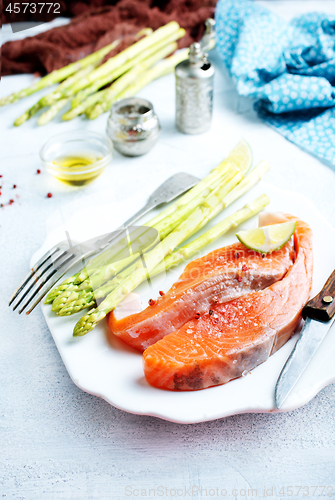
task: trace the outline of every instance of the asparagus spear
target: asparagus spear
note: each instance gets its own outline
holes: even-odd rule
[[[44,125],[53,119],[64,106],[69,102],[70,98],[65,98],[59,100],[52,105],[47,111],[40,116],[37,123],[40,126]]]
[[[116,40],[110,44],[82,59],[66,66],[58,70],[56,70],[47,75],[31,86],[27,88],[0,99],[0,106],[1,106],[15,102],[20,99],[28,96],[39,90],[59,82],[67,78],[81,69],[94,64],[97,60],[101,61],[103,57],[116,47],[120,42],[120,40]]]
[[[155,268],[151,277],[171,268],[192,257],[203,248],[211,243],[234,227],[235,228],[261,211],[271,202],[267,195],[263,194],[251,202],[246,204],[244,207],[233,214],[224,219],[219,223],[188,244],[180,248],[169,255],[159,264]],[[100,298],[98,293],[97,299]]]
[[[110,44],[78,61],[60,69],[56,70],[42,78],[32,86],[21,91],[0,99],[0,106],[14,102],[35,92],[49,86],[62,81],[58,89],[64,89],[74,84],[78,77],[75,75],[72,81],[68,78],[77,73],[77,71],[85,68],[91,66],[91,69],[86,73],[81,75],[80,78],[91,72],[97,66],[98,66],[106,55],[120,44],[121,39],[119,39],[114,41]],[[143,36],[147,36],[153,32],[152,28],[144,28],[135,35],[135,40]],[[51,94],[44,97],[41,103],[43,106],[50,105],[55,101],[51,99]],[[63,85],[66,81],[66,85],[62,86]]]
[[[195,209],[202,203],[203,203],[212,191],[217,190],[221,187],[226,186],[227,193],[240,179],[243,175],[237,167],[232,167],[223,177],[216,181],[209,187],[202,191],[199,195],[195,197],[186,205],[181,206],[172,213],[169,217],[157,222],[154,227],[158,232],[161,240],[183,221]],[[92,291],[97,288],[138,259],[139,255],[136,254],[125,259],[104,266],[92,274],[87,276],[82,271],[79,278],[84,279],[81,284],[86,283],[85,288]],[[68,301],[73,301],[77,292],[79,298],[82,294],[82,285],[78,286],[77,291],[74,286],[59,295],[52,304],[52,311],[57,312],[63,308]],[[148,248],[151,248],[155,245],[152,245]]]
[[[88,95],[88,97],[74,107],[67,113],[61,117],[65,120],[69,120],[76,117],[83,113],[87,112],[91,108],[93,109],[97,103],[101,101],[106,94],[107,96],[108,88],[103,90],[95,92],[91,95]],[[92,87],[87,87],[90,88]]]
[[[98,288],[102,284],[115,276],[134,262],[139,257],[136,255],[131,255],[123,259],[109,264],[98,269],[82,282],[76,286],[74,283],[69,289],[60,294],[54,301],[51,309],[56,312],[64,306],[67,300],[73,300],[76,294],[81,295],[82,290],[85,290],[89,288],[94,289]]]
[[[155,32],[143,38],[115,56],[111,58],[105,63],[93,71],[79,82],[76,83],[70,87],[62,90],[56,89],[54,96],[55,101],[56,100],[71,96],[75,94],[84,88],[89,86],[95,82],[99,81],[104,82],[103,85],[118,77],[126,70],[123,69],[128,67],[129,62],[132,67],[131,60],[133,59],[146,49],[152,46],[156,46],[169,37],[174,34],[176,35],[180,28],[178,24],[174,22],[171,22],[155,31]],[[180,31],[179,33],[175,39],[179,38]]]
[[[159,43],[166,38],[180,29],[179,25],[174,20],[166,25],[159,28],[150,35],[143,38],[130,46],[115,56],[111,58],[92,72],[85,78],[80,83],[76,84],[72,87],[72,92],[76,93],[83,88],[88,86],[98,79],[103,78],[115,71],[118,70],[122,72],[122,67],[146,49]],[[59,95],[59,99],[68,95],[68,94]]]
[[[214,217],[222,210],[254,185],[269,167],[267,163],[263,162],[250,173],[232,192],[226,191],[227,186],[214,190],[210,196],[190,214],[188,218],[183,222],[173,231],[156,247],[147,255],[146,262],[146,267],[141,267],[137,266],[136,270],[121,284],[112,292],[108,295],[102,303],[96,308],[91,309],[88,313],[79,320],[75,326],[73,336],[80,336],[84,335],[90,331],[131,292],[146,278],[147,272],[150,273],[163,258],[169,254],[183,241],[189,237],[196,231],[200,229],[210,220]],[[240,173],[240,180],[243,175]]]
[[[172,72],[177,64],[188,58],[188,49],[183,49],[177,53],[154,66],[154,67],[146,71],[136,82],[129,86],[119,94],[116,96],[112,91],[109,95],[109,88],[101,94],[101,98],[93,108],[89,107],[92,105],[87,106],[86,114],[89,119],[94,119],[104,112],[108,111],[113,103],[117,100],[133,96],[145,86],[154,80]],[[215,46],[215,42],[212,39],[209,49],[210,50]]]
[[[66,279],[59,285],[51,290],[47,296],[44,302],[45,304],[49,304],[52,303],[59,294],[68,289],[72,286],[74,282],[80,273],[76,273],[76,274]]]
[[[29,119],[45,106],[52,104],[54,101],[53,97],[55,93],[55,90],[40,99],[37,103],[30,108],[22,115],[15,120],[14,125],[19,126]],[[58,87],[59,88],[65,89],[69,87],[82,78],[91,72],[96,66],[96,64],[92,64],[79,71],[62,82]]]
[[[19,126],[21,125],[28,120],[38,112],[39,110],[43,108],[43,105],[39,101],[35,104],[24,113],[20,116],[14,121],[14,126]]]
[[[266,195],[261,195],[230,216],[226,218],[218,224],[188,244],[180,248],[169,255],[160,263],[156,266],[150,274],[151,278],[162,272],[180,264],[193,256],[198,252],[231,229],[235,228],[261,211],[269,204],[270,200]],[[104,285],[96,290],[89,288],[81,290],[76,294],[68,294],[68,300],[63,307],[56,313],[61,316],[67,316],[76,313],[85,308],[91,307],[96,302],[102,299],[124,281],[136,268],[136,264],[133,264]]]
[[[116,257],[124,263],[125,259],[129,258],[131,251],[127,238],[122,238],[112,245],[114,246],[102,252],[92,259],[88,261],[84,268],[55,287],[50,291],[45,300],[45,304],[50,304],[60,295],[67,290],[71,291],[80,289],[81,285],[86,281],[97,272],[101,273],[102,271],[106,269],[107,265],[114,262]],[[113,272],[110,277],[114,275]]]
[[[174,52],[177,48],[177,43],[173,42],[160,49],[149,57],[146,58],[137,64],[131,69],[118,78],[109,88],[105,97],[115,95],[115,97],[131,83],[135,80],[135,78],[151,66],[168,55]],[[83,103],[76,106],[63,116],[63,120],[69,120],[77,116],[85,111],[85,109],[91,105],[92,99],[88,103],[85,100]],[[102,86],[99,82],[87,88],[92,89],[95,91]],[[137,58],[138,62],[143,55],[143,53]],[[136,62],[133,59],[131,63]],[[149,49],[145,52],[149,53]],[[183,30],[178,30],[181,31],[186,32]]]
[[[94,99],[90,105],[94,104],[99,99],[102,92],[98,92],[101,88],[111,82],[110,75],[108,75],[107,78],[102,78],[85,88],[81,90],[72,98],[71,103],[71,110],[75,110],[77,107],[82,106],[87,99],[94,97]],[[76,117],[77,116],[81,113],[77,113]],[[113,81],[113,75],[112,78]],[[86,110],[86,105],[85,108]]]
[[[92,64],[89,71],[74,76],[72,81],[69,80],[65,81],[69,83],[64,86],[64,82],[58,86],[56,90],[41,99],[41,103],[44,105],[51,105],[61,99],[73,96],[77,92],[77,88],[82,86],[86,80],[85,79],[101,62],[103,58],[102,56],[92,67]],[[92,86],[96,87],[97,89],[105,85],[121,74],[124,70],[122,67],[117,69],[114,73],[110,73],[103,78],[96,82],[93,82]],[[151,29],[145,28],[138,33],[135,37],[136,39],[140,36],[148,36],[152,31]],[[87,95],[96,90],[88,91]]]
[[[231,151],[228,156],[213,169],[210,172],[207,176],[194,186],[194,187],[173,203],[168,206],[146,224],[154,227],[158,222],[172,214],[181,207],[188,204],[191,200],[205,189],[211,186],[230,170],[233,166],[237,166],[243,174],[246,174],[250,169],[252,161],[252,154],[249,145],[242,139]]]
[[[221,177],[226,174],[234,164],[244,173],[248,171],[251,165],[252,157],[250,148],[244,140],[241,140],[233,149],[227,158],[223,160],[220,164],[210,171],[208,175],[182,196],[168,206],[146,224],[146,226],[155,227],[158,222],[168,217],[181,207],[188,205],[191,200],[200,194],[203,190],[216,184]],[[103,266],[117,255],[119,255],[121,250],[128,246],[120,240],[118,243],[113,245],[112,249],[107,250],[90,260],[82,271],[69,278],[53,289],[47,296],[45,303],[51,303],[59,295],[73,284],[78,285],[88,278],[94,271],[94,270]]]
[[[161,239],[165,238],[168,234],[189,216],[198,206],[207,201],[209,197],[219,190],[222,193],[228,194],[233,188],[243,177],[242,173],[235,165],[230,168],[226,166],[228,169],[226,173],[217,180],[214,180],[212,184],[206,188],[198,195],[191,199],[187,205],[181,205],[167,218],[165,218],[155,223],[154,226],[158,231]]]
[[[82,104],[85,98],[94,93],[96,94],[95,100],[101,99],[103,93],[97,93],[98,90],[102,87],[126,72],[134,66],[144,61],[152,55],[178,39],[182,38],[186,33],[184,29],[180,28],[179,30],[164,38],[159,42],[151,46],[144,50],[134,58],[129,60],[129,61],[108,74],[104,77],[100,77],[87,87],[79,91],[77,95],[73,99],[71,107],[73,109]],[[85,109],[91,105],[90,101],[86,106],[85,104]],[[162,58],[169,54],[168,52],[160,58]],[[173,52],[177,47],[170,51]],[[157,58],[152,64],[158,60]],[[75,92],[76,88],[72,90]]]
[[[152,68],[144,72],[144,74],[139,77],[136,82],[128,86],[120,93],[116,95],[111,91],[107,92],[102,95],[103,100],[96,105],[93,109],[88,109],[86,113],[89,119],[94,119],[110,109],[111,105],[117,100],[133,96],[150,82],[173,71],[176,65],[188,57],[188,49],[183,49],[172,56],[164,60],[157,64]]]
[[[71,87],[78,81],[85,77],[93,71],[101,62],[103,58],[99,58],[101,59],[97,59],[96,63],[88,66],[77,72],[59,84],[56,90],[42,97],[39,102],[44,106],[48,106],[51,105],[57,101],[57,92],[65,90]]]
[[[100,58],[97,58],[93,64],[87,67],[86,71],[83,70],[74,75],[63,82],[58,86],[56,90],[46,96],[42,97],[41,102],[44,106],[53,104],[55,102],[59,99],[67,97],[73,93],[66,90],[75,85],[78,81],[80,82],[98,66],[104,58],[105,54],[102,54]],[[135,35],[135,40],[141,37],[150,35],[154,31],[150,28],[144,28]],[[115,48],[122,40],[117,40],[113,42],[113,48]],[[64,95],[59,95],[63,92]]]
[[[219,179],[215,179],[211,185],[203,190],[200,194],[191,199],[187,205],[180,205],[170,216],[159,221],[153,226],[157,231],[161,240],[180,224],[196,208],[205,201],[209,194],[220,187],[226,186],[226,190],[228,193],[232,186],[240,180],[242,175],[236,165],[231,168],[227,165],[228,172]],[[114,276],[138,259],[139,255],[136,254],[125,259],[119,260],[106,265],[95,271],[91,274],[84,268],[77,276],[69,290],[64,291],[53,301],[52,310],[56,312],[65,306],[66,302],[70,300],[74,300],[76,291],[81,296],[83,287],[92,290],[100,286]],[[115,256],[119,259],[122,255],[121,252]],[[155,245],[151,245],[150,248]]]

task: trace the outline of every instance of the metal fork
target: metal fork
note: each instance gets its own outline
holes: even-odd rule
[[[198,178],[192,175],[184,173],[179,173],[169,178],[152,193],[146,205],[123,224],[120,228],[110,233],[87,240],[77,245],[73,246],[68,235],[68,241],[63,241],[53,247],[40,258],[14,293],[9,302],[9,307],[18,298],[12,309],[16,310],[19,305],[22,304],[18,312],[21,314],[30,303],[31,305],[25,314],[30,314],[33,310],[54,285],[60,279],[74,266],[84,259],[94,255],[105,249],[131,225],[141,217],[154,208],[162,204],[167,203],[192,187],[199,182]]]

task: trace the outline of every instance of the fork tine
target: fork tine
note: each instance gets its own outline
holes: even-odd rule
[[[78,263],[84,258],[85,258],[92,253],[91,251],[79,256],[73,261],[71,261],[69,265],[64,269],[63,267],[55,274],[51,284],[49,283],[45,289],[41,290],[41,288],[41,286],[36,292],[20,310],[19,315],[29,303],[35,296],[40,289],[40,292],[36,298],[35,301],[30,308],[26,313],[28,316],[43,298],[60,278],[70,269]]]
[[[36,272],[58,251],[60,250],[59,245],[55,245],[55,246],[42,256],[37,263],[33,266],[31,270],[24,279],[23,281],[16,290],[12,296],[10,300],[8,305],[10,306],[15,299],[23,289]]]
[[[58,256],[57,257],[52,263],[53,267],[55,267],[56,269],[57,263],[57,262],[61,260],[63,258],[70,253],[72,254],[72,252],[67,251],[69,250],[64,250],[63,253],[62,253]],[[63,264],[64,263],[60,264],[63,265]]]
[[[35,278],[35,279],[25,291],[19,299],[13,306],[13,311],[15,311],[19,305],[20,305],[23,300],[32,289],[33,287],[37,285],[39,280],[52,266],[52,264],[50,264],[40,275]]]
[[[31,284],[18,301],[13,307],[14,312],[17,307],[17,306],[21,304],[22,301],[28,294],[33,287],[35,285],[39,282],[38,281],[50,268],[55,267],[55,263],[67,254],[69,252],[63,251],[58,258],[49,264],[36,276],[36,273],[32,275],[32,278],[36,277],[35,278],[32,282]],[[46,263],[48,260],[47,258]],[[57,271],[57,269],[54,270]]]
[[[30,285],[16,303],[13,307],[14,312],[18,306],[31,290],[34,286],[38,284],[38,282],[42,277],[50,268],[54,267],[55,262],[61,258],[67,255],[68,253],[67,251],[63,251],[61,255],[57,257],[55,261],[48,263],[48,265],[41,271],[37,274],[36,271],[30,278],[34,278],[31,284]],[[49,262],[46,258],[45,263]],[[57,269],[54,270],[57,271]]]
[[[51,278],[59,272],[63,272],[62,270],[65,266],[67,270],[66,264],[70,262],[76,256],[73,254],[69,254],[64,261],[58,269],[52,269],[50,273],[46,276],[32,284],[29,291],[33,288],[32,292],[18,312],[20,315],[27,306],[31,301]],[[53,281],[49,288],[50,289],[56,281]],[[19,303],[15,305],[15,309],[17,307]],[[71,267],[73,265],[71,262]],[[20,303],[22,300],[20,298]],[[62,275],[66,273],[64,272]],[[27,295],[27,291],[25,295]]]

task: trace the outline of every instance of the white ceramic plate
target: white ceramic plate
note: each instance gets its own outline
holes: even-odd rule
[[[70,376],[77,386],[87,392],[101,397],[114,406],[125,411],[137,414],[149,415],[179,423],[193,423],[217,419],[238,413],[255,412],[274,412],[274,391],[276,382],[282,368],[297,339],[297,334],[276,353],[246,376],[232,381],[225,385],[192,392],[171,392],[157,389],[148,385],[143,374],[141,354],[116,338],[111,347],[107,342],[105,334],[108,327],[106,321],[101,322],[95,329],[84,337],[77,339],[72,338],[73,327],[82,312],[70,317],[58,317],[51,312],[50,306],[42,305],[42,309],[55,342]],[[269,195],[271,203],[265,210],[287,212],[297,216],[309,223],[313,230],[314,238],[314,277],[312,294],[317,294],[334,268],[335,230],[305,197],[297,193],[281,190],[262,181],[252,191],[236,202],[210,224],[214,224],[260,194],[265,193]],[[327,335],[321,346],[283,407],[282,411],[298,408],[309,401],[325,386],[335,380],[335,329],[334,325]],[[163,276],[157,277],[153,283],[153,290],[141,285],[138,290],[146,304],[149,297],[155,297],[160,289],[167,290],[184,269],[184,264]],[[64,228],[61,224],[37,254],[32,259],[33,263],[49,248],[51,243],[64,238]],[[87,223],[79,224],[81,217],[74,211],[71,221],[77,232],[76,237],[85,239],[92,235],[87,233]],[[236,241],[234,233],[230,232],[204,250],[203,255],[216,248],[230,244]],[[137,208],[135,199],[123,205],[124,220]],[[245,229],[257,226],[257,216],[240,226]],[[94,233],[106,232],[106,227],[99,227],[100,218],[95,218]]]

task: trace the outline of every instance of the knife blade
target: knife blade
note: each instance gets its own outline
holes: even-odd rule
[[[300,336],[279,377],[276,385],[275,394],[275,402],[278,409],[282,406],[300,378],[335,320],[335,271],[333,271],[321,291],[312,299],[307,303],[303,309],[302,314],[306,320]]]

